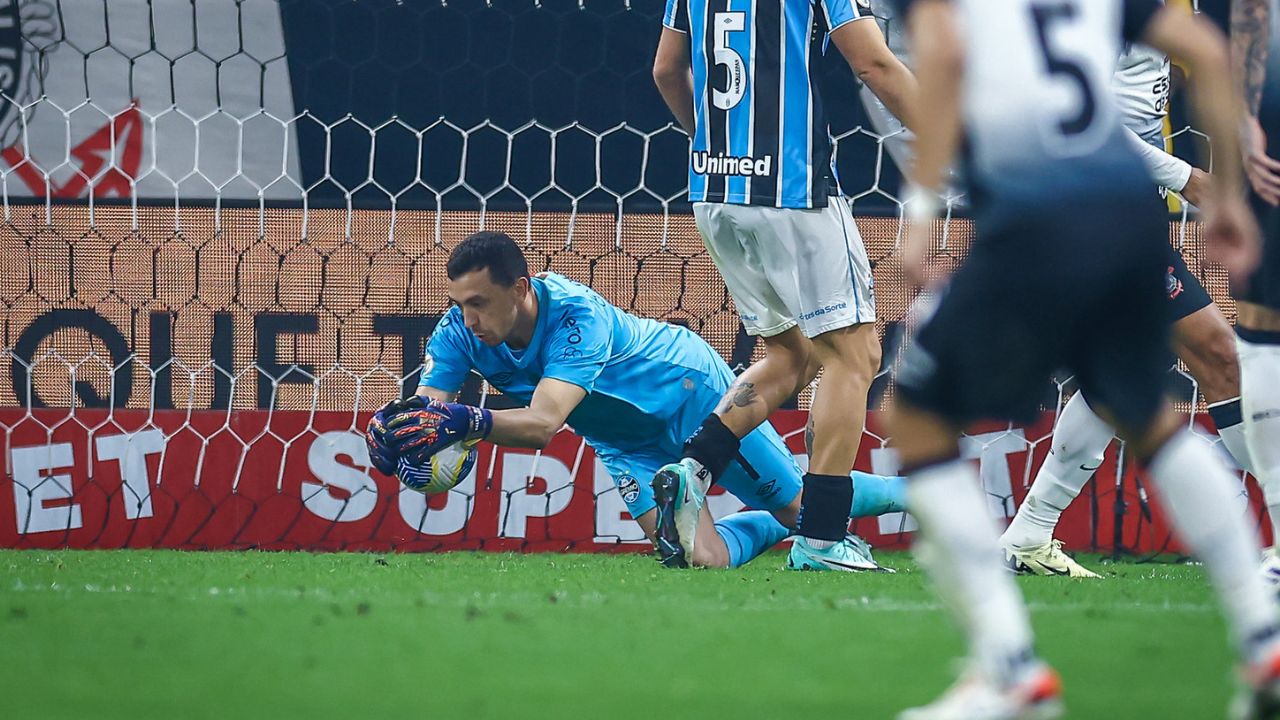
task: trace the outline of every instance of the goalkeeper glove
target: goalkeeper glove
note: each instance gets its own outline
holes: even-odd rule
[[[401,413],[426,407],[428,401],[421,396],[413,395],[403,399],[397,398],[386,404],[371,417],[366,430],[365,437],[370,459],[375,468],[386,475],[395,477],[397,468],[398,454],[388,441],[387,432],[387,423]]]
[[[493,424],[492,413],[488,410],[457,403],[445,403],[432,400],[425,407],[401,413],[387,421],[387,442],[399,456],[414,466],[422,467],[440,449],[455,442],[485,438],[491,431]]]

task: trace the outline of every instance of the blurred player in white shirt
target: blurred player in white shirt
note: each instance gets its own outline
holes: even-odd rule
[[[1099,577],[1064,553],[1052,534],[1065,509],[1078,496],[1101,463],[1115,430],[1091,410],[1083,393],[1076,393],[1061,411],[1048,454],[1010,526],[1001,538],[1008,564],[1020,574]],[[1173,327],[1173,346],[1202,392],[1224,445],[1239,466],[1252,473],[1241,411],[1240,368],[1231,326],[1176,249],[1168,247],[1165,288]],[[1164,150],[1163,124],[1169,101],[1170,61],[1164,53],[1139,42],[1126,46],[1112,79],[1112,90],[1131,144],[1138,151],[1152,179],[1162,188],[1161,196],[1153,195],[1152,201],[1164,206],[1164,189],[1178,191],[1190,202],[1201,203],[1209,189],[1209,175]],[[1274,525],[1280,527],[1280,488],[1262,484]]]

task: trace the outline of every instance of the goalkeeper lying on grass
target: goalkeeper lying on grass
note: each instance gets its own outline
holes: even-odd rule
[[[467,238],[453,250],[448,262],[449,295],[456,304],[439,323],[429,342],[418,396],[391,403],[372,418],[368,435],[371,457],[379,470],[405,478],[427,466],[432,455],[453,442],[483,438],[503,446],[543,448],[566,422],[592,447],[610,473],[629,510],[651,540],[655,537],[656,509],[648,479],[663,465],[680,458],[684,441],[714,409],[734,377],[726,363],[704,340],[686,328],[633,316],[612,305],[589,288],[552,273],[530,278],[523,253],[511,238],[501,233],[481,232]],[[772,426],[766,423],[743,439],[739,456],[718,482],[753,510],[731,515],[715,523],[704,506],[690,560],[696,566],[737,568],[787,537],[798,520],[802,472]],[[853,472],[855,488],[851,519],[904,510],[903,480]],[[472,369],[524,408],[491,411],[452,402]],[[850,551],[825,568],[840,570],[879,569],[861,538],[847,536]]]

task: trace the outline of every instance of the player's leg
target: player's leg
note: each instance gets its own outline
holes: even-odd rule
[[[812,343],[794,324],[778,334],[761,336],[765,356],[738,375],[715,409],[714,415],[735,437],[742,438],[766,421],[770,414],[812,381],[819,367]]]
[[[1270,500],[1273,490],[1280,496],[1280,211],[1255,199],[1255,209],[1264,238],[1261,262],[1249,282],[1247,292],[1239,298],[1237,327],[1242,379],[1242,414],[1255,475]],[[1264,568],[1271,581],[1280,584],[1280,558],[1273,547],[1266,556]],[[1279,532],[1273,520],[1273,534]]]
[[[1082,393],[1076,393],[1064,409],[1055,428],[1050,451],[1016,515],[1001,539],[1007,560],[1016,571],[1029,574],[1098,577],[1061,551],[1060,543],[1053,542],[1052,533],[1065,508],[1078,496],[1100,462],[1113,433],[1111,427],[1088,408]],[[1238,367],[1230,326],[1176,250],[1169,246],[1164,289],[1168,299],[1167,308],[1174,322],[1174,347],[1200,385],[1225,446],[1247,470],[1248,455],[1243,446],[1243,426],[1240,421]]]
[[[1182,542],[1203,564],[1231,626],[1239,653],[1247,666],[1263,658],[1280,660],[1280,613],[1258,570],[1260,547],[1254,528],[1236,512],[1236,481],[1213,449],[1197,438],[1175,414],[1164,394],[1160,370],[1165,366],[1169,335],[1166,310],[1156,296],[1164,277],[1147,269],[1151,261],[1142,256],[1159,251],[1136,241],[1124,249],[1129,252],[1127,282],[1116,285],[1112,296],[1093,310],[1093,322],[1076,334],[1069,364],[1099,412],[1111,420],[1159,489],[1158,496]]]
[[[880,342],[874,326],[876,315],[870,264],[847,200],[833,197],[822,212],[788,216],[789,222],[773,230],[778,236],[769,246],[787,248],[791,255],[776,260],[793,262],[796,280],[779,292],[786,304],[798,310],[795,316],[803,333],[812,339],[814,351],[822,371],[810,411],[806,440],[810,450],[809,467],[804,476],[803,505],[796,531],[803,540],[801,546],[820,552],[843,540],[853,498],[848,476],[856,459],[865,424],[869,388],[880,365]],[[832,236],[840,238],[839,244],[825,241]]]
[[[1039,469],[1027,494],[1001,539],[1006,561],[1017,572],[1024,574],[1053,575],[1093,578],[1098,576],[1064,553],[1059,543],[1054,541],[1053,533],[1063,512],[1078,495],[1103,461],[1103,454],[1115,434],[1112,428],[1089,407],[1083,393],[1077,392],[1064,406],[1055,425],[1049,452]]]
[[[766,356],[735,379],[713,413],[707,416],[685,445],[682,460],[663,467],[652,479],[663,521],[659,522],[660,550],[675,556],[697,547],[695,530],[701,519],[695,508],[703,503],[710,484],[717,482],[737,453],[742,439],[807,383],[817,371],[811,342],[796,329],[794,309],[778,294],[779,285],[796,285],[795,258],[786,256],[797,248],[784,248],[772,222],[783,223],[810,211],[735,206],[710,203],[695,203],[694,214],[709,255],[720,270],[747,332],[765,340]]]
[[[791,531],[775,519],[771,513],[761,510],[740,512],[714,523],[708,509],[704,505],[698,509],[702,519],[696,530],[697,539],[690,554],[679,558],[684,564],[698,567],[721,568],[741,566],[787,537]],[[651,477],[669,456],[664,454],[612,453],[606,451],[598,455],[609,472],[630,513],[648,538],[658,546],[658,513],[652,487],[636,478]]]
[[[1054,717],[1061,700],[1057,675],[1036,658],[1028,613],[1013,577],[999,560],[997,530],[973,463],[959,458],[958,436],[962,427],[978,417],[1023,416],[1052,367],[1057,343],[1053,318],[1030,315],[1040,308],[1026,300],[1054,288],[1039,289],[1030,274],[1043,269],[1044,262],[1033,262],[1016,243],[994,250],[981,237],[935,308],[908,345],[897,377],[898,389],[889,428],[907,476],[910,507],[920,526],[914,549],[922,567],[930,574],[936,589],[956,615],[968,639],[970,667],[965,679],[933,704],[904,713],[901,718],[978,717],[1022,717],[1038,711]],[[985,712],[976,713],[973,703],[980,703]]]
[[[1264,491],[1272,521],[1273,545],[1264,555],[1263,567],[1265,576],[1273,585],[1280,585],[1280,556],[1277,552],[1280,542],[1275,539],[1280,532],[1275,505],[1270,504],[1272,497],[1280,492],[1280,312],[1242,301],[1238,306],[1240,313],[1237,330],[1242,376],[1242,413],[1246,437],[1254,464],[1254,474]]]
[[[1228,621],[1243,667],[1263,668],[1273,676],[1280,675],[1280,617],[1273,596],[1258,568],[1261,547],[1252,523],[1243,521],[1237,510],[1236,481],[1214,451],[1194,435],[1164,401],[1154,420],[1144,430],[1125,431],[1126,421],[1117,413],[1117,424],[1160,492],[1156,494],[1181,541],[1203,564]]]
[[[1239,466],[1252,474],[1251,458],[1248,451],[1240,409],[1240,368],[1234,334],[1228,321],[1211,299],[1199,280],[1187,267],[1180,253],[1170,247],[1165,287],[1173,314],[1173,347],[1178,356],[1187,366],[1205,399],[1223,444]],[[1280,504],[1280,497],[1272,493],[1267,504]]]
[[[801,506],[802,471],[774,428],[767,422],[743,438],[738,456],[721,478],[720,484],[750,507],[768,510],[785,526],[794,528],[798,522]],[[844,523],[846,530],[850,519],[906,510],[905,479],[900,477],[890,477],[854,472],[848,478],[853,491],[853,500]],[[846,532],[846,537],[830,552],[814,553],[800,537],[793,544],[788,563],[790,569],[858,571],[882,568],[874,560],[866,541]]]

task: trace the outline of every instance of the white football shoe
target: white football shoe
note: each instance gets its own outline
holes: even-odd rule
[[[1002,543],[1006,563],[1016,574],[1033,575],[1051,575],[1078,578],[1100,578],[1101,576],[1082,566],[1062,550],[1062,542],[1055,539],[1042,545],[1022,548]]]
[[[975,671],[967,672],[937,700],[928,705],[910,709],[900,713],[897,720],[1054,720],[1061,717],[1063,712],[1061,680],[1056,671],[1041,662],[1025,674],[1022,680],[1008,687],[1000,687]]]

